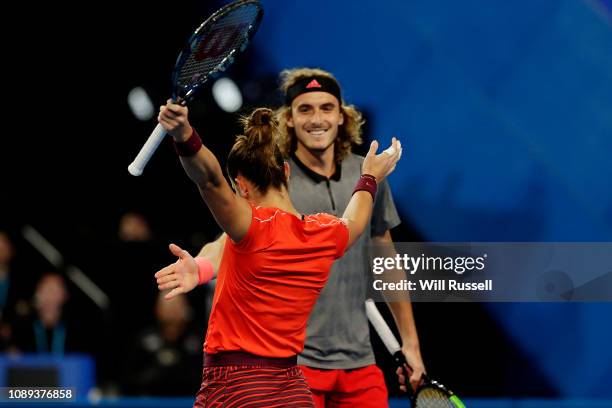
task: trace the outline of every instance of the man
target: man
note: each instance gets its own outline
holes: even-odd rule
[[[72,328],[72,324],[67,315],[65,306],[69,299],[69,295],[64,278],[56,272],[50,272],[42,275],[36,285],[33,301],[33,314],[24,318],[16,325],[14,340],[14,345],[22,352],[31,352],[61,356],[65,353],[79,351],[82,341]]]
[[[201,345],[200,334],[192,330],[192,310],[186,296],[180,295],[168,301],[159,294],[155,304],[154,313],[156,322],[137,335],[125,355],[125,377],[122,382],[124,386],[122,390],[126,394],[178,396],[188,395],[198,389],[201,379]],[[126,342],[124,337],[123,342],[124,348]]]
[[[383,375],[376,365],[370,341],[368,324],[364,305],[368,273],[363,262],[362,254],[368,242],[391,244],[390,229],[400,224],[387,181],[383,181],[379,186],[372,215],[371,226],[345,255],[333,264],[328,283],[322,291],[308,322],[305,347],[299,361],[318,407],[348,406],[353,407],[387,407],[388,397]],[[281,89],[285,95],[285,104],[277,112],[281,135],[279,146],[289,161],[291,172],[289,179],[289,193],[298,211],[308,214],[321,212],[341,216],[350,199],[354,186],[360,175],[363,158],[351,153],[352,145],[361,143],[361,128],[364,122],[360,113],[354,107],[343,104],[338,81],[329,73],[319,69],[301,68],[283,71],[281,75]],[[410,301],[389,303],[402,339],[403,352],[413,370],[409,380],[413,388],[418,383],[424,369]],[[204,247],[199,255],[214,258],[221,252],[223,241],[217,241]]]

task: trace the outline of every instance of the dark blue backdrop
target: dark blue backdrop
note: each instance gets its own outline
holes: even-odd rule
[[[306,2],[264,1],[267,16],[255,43],[262,58],[257,63],[258,74],[273,74],[283,68],[297,66],[320,66],[335,73],[345,88],[345,99],[368,112],[371,134],[386,142],[395,134],[404,142],[406,156],[391,178],[395,197],[404,220],[409,221],[430,241],[612,241],[612,196],[610,158],[612,147],[612,30],[609,1],[548,0],[488,1],[399,1],[374,3],[370,1],[333,1],[313,0]],[[612,304],[508,304],[488,306],[490,313],[500,321],[509,338],[529,357],[562,396],[612,396],[609,385],[612,377]]]

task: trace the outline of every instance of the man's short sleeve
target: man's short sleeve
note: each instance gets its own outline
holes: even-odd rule
[[[379,184],[371,220],[371,236],[381,236],[388,230],[395,227],[401,223],[398,213],[393,200],[390,187],[386,179],[381,183]]]

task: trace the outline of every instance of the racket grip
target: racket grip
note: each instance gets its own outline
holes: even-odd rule
[[[143,173],[144,168],[149,161],[163,139],[167,133],[160,123],[158,124],[149,137],[132,163],[128,167],[129,173],[134,176],[139,176]]]
[[[410,377],[410,374],[406,366],[410,367],[409,366],[404,355],[401,350],[399,350],[393,354],[393,359],[397,367],[401,368],[405,378],[406,390],[409,394],[409,395],[414,396],[415,391],[411,385],[409,381]]]
[[[369,320],[391,355],[395,355],[396,352],[401,351],[401,347],[389,327],[380,313],[372,299],[365,300],[366,314]]]

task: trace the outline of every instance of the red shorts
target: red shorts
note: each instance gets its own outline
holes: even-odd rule
[[[227,353],[214,359],[206,357],[208,364],[205,363],[201,387],[196,396],[194,407],[254,408],[259,407],[263,408],[284,407],[315,408],[312,396],[301,370],[297,365],[274,366],[275,362],[270,359],[262,358],[244,353]]]
[[[338,408],[342,407],[367,408],[381,408],[388,407],[388,395],[382,371],[375,364],[365,367],[353,369],[341,369],[329,370],[300,366],[310,387],[317,408]]]

